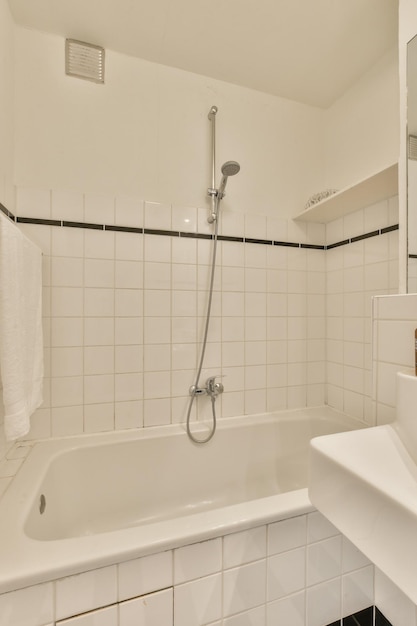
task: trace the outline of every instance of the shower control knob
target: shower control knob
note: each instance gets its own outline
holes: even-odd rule
[[[211,396],[217,396],[224,392],[224,387],[222,383],[218,382],[216,382],[216,376],[211,376],[213,377],[208,378],[206,382],[206,384],[207,394]]]

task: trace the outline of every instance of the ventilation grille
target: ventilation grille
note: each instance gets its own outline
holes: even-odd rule
[[[408,158],[412,160],[417,160],[417,136],[411,135],[409,135],[408,140]]]
[[[66,74],[72,76],[92,81],[98,83],[104,83],[104,66],[105,52],[102,47],[70,39],[66,39],[65,52],[65,68]]]

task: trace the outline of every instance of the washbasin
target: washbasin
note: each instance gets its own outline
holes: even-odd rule
[[[310,445],[309,497],[313,505],[324,515],[417,605],[417,378],[410,372],[398,372],[397,377],[397,405],[396,420],[391,424],[315,438]]]

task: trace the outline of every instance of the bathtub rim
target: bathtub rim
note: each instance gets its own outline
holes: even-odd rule
[[[47,541],[33,539],[24,533],[24,525],[36,491],[47,471],[50,461],[58,455],[73,449],[115,442],[129,441],[151,437],[184,434],[184,425],[172,425],[142,429],[65,437],[34,442],[30,453],[0,501],[0,537],[7,537],[7,542],[0,541],[0,593],[7,592],[133,559],[203,541],[304,514],[316,510],[309,501],[307,487],[292,491],[174,519],[92,535]],[[221,419],[219,429],[255,423],[261,420],[268,422],[296,414],[300,417],[334,419],[362,428],[364,424],[328,407],[319,407]],[[40,470],[35,479],[31,476],[31,465],[38,464]],[[49,451],[50,457],[45,457],[45,451]]]

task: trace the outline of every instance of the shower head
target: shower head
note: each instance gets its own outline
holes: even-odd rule
[[[227,161],[221,166],[222,177],[218,191],[218,198],[220,199],[224,197],[225,193],[225,189],[227,182],[228,177],[235,175],[240,171],[240,166],[238,162],[234,161]]]
[[[223,176],[227,177],[232,176],[236,174],[240,171],[240,165],[238,162],[234,161],[227,161],[222,165],[221,170]]]

